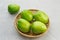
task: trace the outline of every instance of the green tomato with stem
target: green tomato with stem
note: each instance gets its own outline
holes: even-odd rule
[[[48,16],[42,11],[37,11],[34,15],[34,17],[36,21],[40,21],[44,23],[48,23]]]
[[[32,21],[33,17],[32,12],[28,10],[24,10],[21,12],[21,16],[22,18],[27,20],[28,21]]]
[[[39,21],[35,21],[31,26],[32,31],[34,34],[38,34],[43,33],[47,30],[47,28],[45,24]]]
[[[9,4],[8,6],[8,10],[10,14],[14,14],[18,12],[20,8],[20,6],[16,4]]]
[[[30,23],[26,20],[21,18],[19,19],[18,20],[18,24],[17,22],[18,28],[18,29],[25,33],[29,32],[30,30]]]

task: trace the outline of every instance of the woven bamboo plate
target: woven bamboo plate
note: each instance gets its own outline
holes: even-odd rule
[[[32,38],[39,37],[40,37],[46,34],[47,30],[48,32],[50,22],[48,21],[47,25],[46,23],[47,28],[46,32],[45,32],[41,34],[37,34],[39,35],[34,34],[31,32],[27,33],[27,34],[20,31],[17,27],[17,23],[18,19],[22,18],[21,17],[20,13],[16,15],[14,23],[16,30],[22,35],[26,37]],[[34,13],[40,10],[33,9],[29,9],[29,11],[32,11]]]

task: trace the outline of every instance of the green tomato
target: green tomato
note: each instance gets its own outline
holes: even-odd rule
[[[8,12],[9,10],[10,14],[14,14],[18,12],[20,8],[20,6],[16,4],[9,4],[8,7]]]
[[[38,21],[40,21],[44,23],[48,23],[48,17],[45,13],[41,11],[37,11],[34,15],[34,18]]]
[[[28,20],[26,21],[31,21],[33,18],[32,12],[28,10],[23,10],[21,13],[22,18]]]
[[[30,23],[24,19],[20,18],[22,19],[19,19],[17,25],[18,25],[18,29],[25,33],[26,33],[30,31]]]
[[[33,33],[38,34],[45,32],[47,29],[46,25],[43,23],[39,21],[35,21],[31,26],[32,31]]]

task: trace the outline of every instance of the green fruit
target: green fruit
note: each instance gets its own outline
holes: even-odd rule
[[[35,15],[34,13],[34,18],[38,21],[40,21],[44,23],[48,23],[48,17],[45,13],[41,11],[37,11]]]
[[[9,10],[10,14],[14,14],[18,12],[20,8],[20,6],[16,4],[9,4],[8,7],[8,12]]]
[[[21,13],[22,18],[28,20],[26,21],[31,21],[33,18],[32,12],[28,10],[23,10]]]
[[[46,25],[43,23],[39,21],[35,21],[31,26],[32,31],[33,33],[38,34],[45,32],[47,29]]]
[[[17,25],[18,25],[18,29],[25,33],[26,33],[30,31],[30,23],[24,19],[20,18],[22,19],[19,19]]]

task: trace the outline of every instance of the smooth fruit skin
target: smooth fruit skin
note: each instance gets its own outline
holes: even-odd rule
[[[32,21],[33,17],[32,12],[28,10],[23,10],[21,13],[22,18],[27,20],[28,21]]]
[[[30,31],[30,23],[24,19],[20,18],[22,19],[19,19],[17,25],[18,25],[18,29],[25,33],[26,33]]]
[[[47,29],[46,25],[43,23],[39,21],[35,21],[31,26],[32,31],[33,33],[38,34],[45,32]]]
[[[9,4],[8,6],[8,10],[10,14],[14,14],[18,12],[20,8],[20,6],[16,4]]]
[[[38,11],[34,14],[34,18],[38,21],[40,21],[44,23],[48,23],[48,16],[42,11]]]

